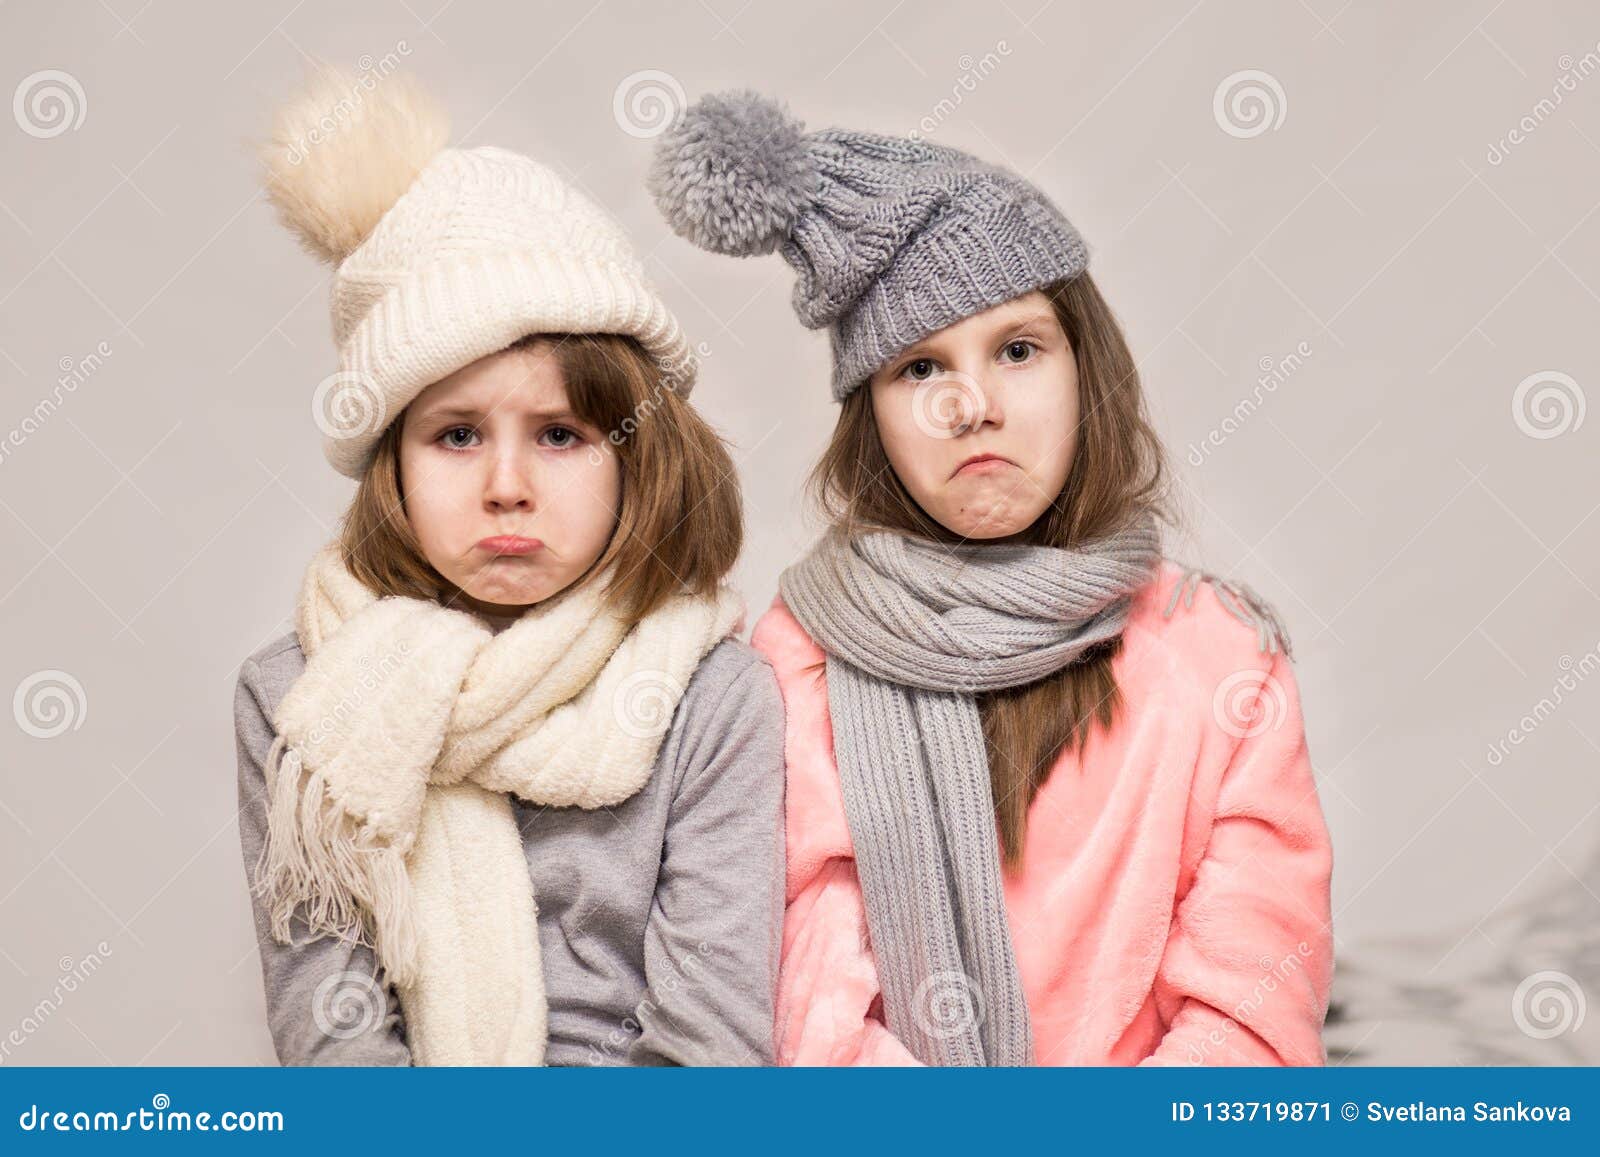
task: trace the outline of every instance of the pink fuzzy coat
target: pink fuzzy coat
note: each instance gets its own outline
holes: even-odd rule
[[[1184,572],[1169,561],[1136,598],[1113,669],[1123,700],[1112,730],[1096,728],[1084,749],[1062,754],[1029,810],[1023,866],[1005,877],[1007,911],[1040,1065],[1212,1064],[1319,1065],[1327,1060],[1321,1037],[1332,972],[1330,889],[1332,851],[1305,742],[1296,680],[1285,656],[1260,652],[1255,630],[1232,616],[1205,582],[1169,619],[1162,614]],[[917,1064],[883,1022],[880,991],[833,752],[822,653],[778,598],[757,624],[752,641],[776,668],[787,715],[787,894],[776,1024],[779,1063],[804,1065]]]

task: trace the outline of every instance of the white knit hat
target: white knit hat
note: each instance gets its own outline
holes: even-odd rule
[[[360,478],[384,429],[426,386],[530,333],[613,333],[633,336],[659,364],[666,386],[686,397],[694,382],[696,359],[675,318],[644,279],[642,266],[616,222],[550,168],[502,147],[447,148],[448,126],[443,114],[408,76],[357,77],[324,66],[315,70],[300,93],[280,107],[262,153],[267,191],[281,218],[311,252],[335,265],[330,307],[340,369],[320,384],[312,404],[328,461],[347,477]]]

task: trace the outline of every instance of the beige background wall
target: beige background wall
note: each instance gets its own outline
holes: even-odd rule
[[[1053,194],[1090,242],[1093,270],[1126,323],[1158,422],[1178,464],[1194,531],[1173,553],[1250,583],[1280,606],[1294,636],[1309,740],[1334,838],[1338,944],[1407,929],[1460,929],[1568,875],[1600,844],[1600,566],[1595,465],[1600,419],[1583,414],[1599,376],[1600,13],[1586,3],[948,3],[445,3],[361,4],[36,3],[0,8],[0,213],[0,696],[13,710],[0,718],[0,1036],[28,1024],[13,1063],[247,1063],[271,1060],[237,838],[231,695],[241,657],[285,629],[301,569],[352,491],[321,459],[309,396],[332,367],[324,273],[274,224],[243,143],[298,76],[304,56],[417,71],[453,110],[459,143],[508,145],[560,166],[631,229],[656,281],[707,354],[697,403],[738,446],[751,526],[739,580],[757,612],[808,535],[797,487],[830,429],[825,339],[800,329],[786,301],[792,274],[777,256],[740,263],[701,253],[667,233],[642,187],[654,100],[747,84],[781,96],[808,122],[924,134],[1008,162]],[[57,980],[94,955],[99,968],[63,995]]]

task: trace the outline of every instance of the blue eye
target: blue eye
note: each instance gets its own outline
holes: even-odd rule
[[[476,432],[473,428],[466,426],[456,426],[443,431],[437,439],[449,449],[458,450],[467,448],[461,443],[453,440],[453,435],[463,432],[469,436],[476,437]]]

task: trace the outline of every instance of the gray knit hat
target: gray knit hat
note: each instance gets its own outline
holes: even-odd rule
[[[647,183],[660,209],[677,234],[711,251],[744,257],[779,250],[798,273],[792,301],[801,322],[809,328],[829,327],[833,352],[833,395],[841,401],[896,355],[938,329],[1054,281],[1075,276],[1087,267],[1087,248],[1075,228],[1037,188],[1010,171],[955,149],[906,138],[835,129],[809,133],[782,106],[751,91],[707,95],[691,106],[660,143]]]

